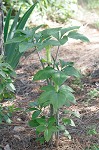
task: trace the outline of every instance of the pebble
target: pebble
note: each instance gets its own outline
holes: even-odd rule
[[[9,145],[8,143],[4,148],[4,150],[11,150],[10,146]]]
[[[13,131],[18,132],[20,132],[25,131],[25,128],[21,126],[15,126],[13,130]]]

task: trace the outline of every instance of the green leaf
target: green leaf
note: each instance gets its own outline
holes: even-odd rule
[[[30,127],[35,127],[39,126],[39,123],[35,120],[31,120],[28,122]]]
[[[68,66],[63,69],[64,73],[68,76],[74,76],[78,78],[80,78],[80,73],[78,72],[79,71],[74,68],[75,67],[70,66]]]
[[[51,28],[46,30],[48,35],[52,35],[55,34],[60,31],[61,27],[57,28]]]
[[[12,83],[8,83],[6,86],[8,89],[9,90],[13,92],[16,90],[13,84]]]
[[[29,105],[31,107],[38,107],[38,102],[36,101],[34,102],[30,102]]]
[[[35,119],[40,115],[41,111],[39,110],[35,111],[34,111],[32,115],[32,119],[34,120]]]
[[[80,113],[77,111],[72,112],[70,113],[73,114],[75,117],[80,118]]]
[[[57,119],[53,116],[51,116],[48,120],[48,128],[51,128],[54,123],[55,125],[56,120]]]
[[[48,86],[44,86],[40,88],[40,89],[44,91],[48,91],[55,90],[55,88],[51,85],[46,85]]]
[[[60,131],[63,131],[67,128],[63,125],[59,125],[58,128]]]
[[[41,80],[50,78],[51,76],[55,71],[54,69],[50,67],[48,67],[44,68],[44,69],[37,72],[34,76],[33,80]]]
[[[62,84],[66,81],[67,77],[63,72],[59,71],[55,72],[52,76],[52,79],[56,84],[60,86]]]
[[[63,45],[68,41],[68,37],[67,36],[63,36],[63,38],[59,39],[60,44]]]
[[[71,26],[73,27],[63,28],[61,30],[61,37],[67,32],[74,30],[76,30],[80,28],[80,26]]]
[[[31,6],[28,10],[23,16],[20,20],[16,28],[17,29],[23,29],[30,15],[38,2],[35,3],[35,4]]]
[[[38,99],[38,101],[40,105],[44,103],[49,101],[50,99],[50,94],[52,94],[52,91],[44,91],[40,96]]]
[[[5,44],[6,44],[19,43],[24,41],[26,38],[25,36],[18,36],[20,37],[16,37],[7,41]]]
[[[67,66],[73,66],[74,64],[74,62],[66,62],[62,60],[60,60],[61,67],[63,68]]]
[[[27,112],[31,111],[38,110],[37,108],[29,108],[25,111]]]
[[[70,105],[70,103],[74,103],[75,105],[76,101],[74,95],[69,90],[66,90],[66,87],[65,86],[63,86],[59,89],[59,91],[61,94],[65,95],[65,105],[67,105],[67,106]],[[68,89],[68,88],[67,89]]]
[[[74,90],[70,87],[66,85],[62,85],[60,88],[60,90],[61,90],[67,93],[68,92],[74,92]]]
[[[47,128],[44,132],[44,137],[47,142],[51,139],[52,133],[53,132],[48,129]]]
[[[39,125],[36,129],[37,132],[44,132],[45,131],[47,127],[43,125]]]
[[[8,39],[12,39],[14,35],[14,32],[16,28],[19,18],[20,12],[21,9],[20,8],[14,19],[13,24],[12,24],[8,35]]]
[[[34,47],[34,44],[32,43],[27,42],[23,42],[19,44],[19,52],[22,53]]]
[[[68,125],[75,126],[75,124],[72,119],[67,118],[63,118],[62,121],[65,125]]]
[[[45,117],[45,116],[40,117],[42,118],[37,118],[36,121],[41,125],[46,125],[47,123]]]
[[[58,93],[54,91],[52,91],[49,96],[50,102],[53,106],[54,112],[55,112],[66,103],[66,98],[65,94],[60,92],[60,90]]]
[[[55,40],[48,40],[47,43],[47,45],[54,46],[60,46],[60,42]]]
[[[64,135],[70,139],[71,141],[71,136],[67,130],[65,130]]]
[[[8,35],[9,24],[11,16],[12,9],[11,8],[8,12],[8,14],[6,18],[4,29],[4,41],[5,43]]]
[[[5,78],[6,78],[6,75],[4,71],[0,70],[0,75]]]
[[[73,31],[69,33],[68,36],[70,38],[77,39],[78,41],[78,39],[84,42],[89,42],[89,39],[83,35],[74,31]]]

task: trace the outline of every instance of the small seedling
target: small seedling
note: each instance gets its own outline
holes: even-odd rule
[[[71,87],[66,84],[67,80],[71,77],[80,78],[81,75],[77,69],[75,69],[74,64],[73,62],[67,62],[58,58],[60,47],[61,46],[63,45],[71,38],[78,40],[78,39],[84,41],[89,42],[88,38],[77,32],[78,26],[71,27],[65,28],[60,28],[62,27],[56,28],[46,29],[42,31],[37,32],[37,30],[42,26],[39,26],[32,29],[28,29],[27,31],[19,30],[17,31],[21,34],[19,34],[19,38],[17,38],[17,42],[16,42],[16,38],[12,39],[6,43],[15,43],[19,42],[19,49],[20,53],[22,53],[27,50],[31,48],[35,48],[35,52],[36,52],[38,56],[42,66],[42,69],[37,72],[33,77],[34,82],[38,80],[46,81],[46,86],[41,87],[42,92],[36,102],[32,102],[31,104],[32,106],[28,109],[33,112],[32,113],[32,117],[30,121],[29,122],[29,126],[33,127],[36,129],[36,133],[39,138],[38,139],[41,143],[50,141],[53,139],[53,135],[55,135],[56,145],[58,145],[59,135],[59,131],[64,129],[64,135],[69,136],[67,137],[71,138],[68,131],[66,129],[66,125],[75,126],[75,124],[71,118],[67,118],[65,117],[61,119],[62,120],[62,124],[60,124],[60,120],[59,114],[60,110],[63,106],[70,106],[71,104],[75,104],[76,102],[74,95],[73,96],[74,91]],[[40,51],[45,50],[45,58],[41,58]],[[54,46],[57,46],[56,54],[54,53],[53,55],[53,50],[52,50]],[[44,114],[44,110],[48,110],[48,114]]]

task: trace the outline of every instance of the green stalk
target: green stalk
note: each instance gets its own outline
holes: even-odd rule
[[[46,48],[46,58],[49,66],[51,63],[51,48],[52,47],[48,46]]]
[[[56,147],[58,147],[59,139],[59,131],[57,131],[55,135],[55,139],[56,139],[55,143]],[[59,126],[59,112],[58,109],[55,115],[56,119],[56,126]],[[60,91],[59,90],[59,87],[56,83],[55,86],[56,92]]]

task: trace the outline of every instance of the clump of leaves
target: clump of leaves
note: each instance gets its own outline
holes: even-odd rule
[[[42,92],[36,102],[32,102],[29,111],[32,111],[32,117],[30,121],[29,120],[29,125],[36,128],[36,132],[39,138],[37,139],[42,143],[46,141],[48,141],[47,142],[51,140],[53,136],[53,134],[55,134],[56,144],[57,146],[59,137],[59,132],[60,130],[64,130],[64,134],[70,138],[71,138],[68,131],[66,129],[66,125],[76,126],[71,118],[63,118],[62,120],[62,124],[60,124],[60,119],[59,114],[60,110],[63,106],[67,106],[68,108],[71,104],[75,104],[76,102],[74,95],[73,96],[74,91],[70,86],[66,85],[66,81],[72,76],[76,78],[80,78],[80,74],[78,70],[74,68],[74,63],[72,62],[66,62],[63,60],[58,59],[59,49],[60,51],[60,46],[63,45],[71,38],[88,42],[88,38],[77,32],[78,26],[76,26],[65,28],[60,28],[62,27],[56,28],[46,29],[42,31],[36,32],[35,31],[42,26],[38,26],[38,27],[31,29],[27,31],[19,30],[19,39],[17,38],[18,43],[19,41],[19,49],[20,53],[26,51],[31,48],[35,48],[35,52],[36,52],[38,56],[42,66],[42,69],[37,72],[33,77],[33,81],[42,80],[42,81],[46,81],[47,85],[42,87],[41,88]],[[45,50],[45,58],[41,58],[40,51]],[[14,37],[13,39],[8,41],[6,44],[11,43],[16,43],[16,39]],[[57,46],[57,49],[56,54],[53,55],[52,47]],[[48,110],[48,112],[45,116],[44,110]],[[20,42],[20,38],[22,39]]]
[[[12,68],[9,64],[4,62],[1,57],[0,64],[0,102],[4,101],[2,100],[7,100],[13,98],[15,90],[15,87],[14,87],[12,78],[16,76],[16,75]]]
[[[13,105],[7,106],[3,106],[3,104],[0,104],[0,124],[4,123],[2,122],[7,123],[11,123],[12,122],[11,118],[14,112],[15,112],[20,109],[18,108],[17,108]]]

